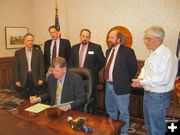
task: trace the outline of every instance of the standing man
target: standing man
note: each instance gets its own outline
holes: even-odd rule
[[[24,41],[25,47],[21,49],[16,51],[13,63],[13,76],[16,88],[22,93],[22,97],[27,98],[31,95],[37,95],[38,93],[38,91],[36,89],[37,86],[41,86],[42,85],[44,80],[45,80],[45,76],[44,61],[42,51],[33,47],[34,36],[30,33],[27,33],[24,37]]]
[[[174,83],[177,71],[177,59],[173,53],[163,44],[163,40],[165,35],[165,33],[162,27],[158,26],[152,26],[145,31],[144,40],[145,46],[146,44],[147,49],[151,51],[151,53],[149,56],[145,61],[144,67],[141,70],[141,72],[138,78],[139,79],[133,79],[132,82],[133,80],[132,86],[135,87],[143,87],[144,89],[144,114],[145,126],[147,130],[147,135],[164,135],[165,133],[165,124],[166,110],[169,104],[170,100],[170,95],[169,91],[173,89],[174,85]]]
[[[69,40],[60,38],[60,33],[55,26],[50,26],[48,30],[49,30],[50,35],[52,39],[46,41],[44,47],[44,52],[45,66],[46,74],[54,58],[60,56],[65,58],[67,62],[69,62],[71,47]]]
[[[129,101],[131,86],[131,79],[134,78],[137,70],[137,62],[136,57],[134,51],[130,48],[127,47],[122,44],[123,39],[123,35],[119,32],[115,30],[111,32],[110,32],[108,41],[111,47],[106,51],[106,61],[105,72],[104,77],[106,81],[106,85],[105,102],[107,112],[112,119],[117,120],[121,120],[125,122],[125,124],[122,128],[120,133],[124,135],[128,134],[129,122],[129,111],[128,109],[129,105]]]
[[[61,110],[66,111],[73,109],[80,110],[82,109],[82,105],[84,104],[85,100],[85,93],[83,85],[83,81],[81,77],[78,75],[72,72],[67,70],[67,65],[66,60],[62,57],[57,57],[53,60],[52,67],[52,74],[49,75],[48,78],[47,82],[48,86],[48,92],[44,95],[40,97],[33,96],[31,97],[30,98],[31,103],[42,102],[49,101],[51,105],[65,103],[71,101],[73,101],[73,103],[66,105],[60,108]]]
[[[90,42],[91,35],[91,31],[88,29],[82,29],[80,33],[80,39],[81,43],[77,44],[72,47],[70,63],[71,68],[72,67],[84,67],[90,69],[90,70],[92,74],[93,81],[93,85],[92,98],[93,96],[95,100],[93,107],[94,105],[94,112],[96,112],[96,108],[97,104],[96,99],[96,84],[98,83],[99,79],[99,73],[100,69],[104,66],[105,62],[105,58],[100,45]]]

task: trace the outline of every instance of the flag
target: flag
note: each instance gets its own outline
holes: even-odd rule
[[[176,80],[175,85],[177,92],[177,96],[180,97],[180,31],[179,33],[178,42],[177,46],[176,55],[178,59],[178,69],[177,76]]]
[[[58,0],[56,0],[55,14],[55,27],[56,27],[59,32],[60,30],[60,26],[58,12]]]

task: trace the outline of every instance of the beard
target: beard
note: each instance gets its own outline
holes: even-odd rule
[[[87,40],[83,40],[81,43],[83,44],[81,45],[85,45],[89,43],[88,42]]]
[[[110,41],[109,40],[109,45],[110,47],[114,47],[115,45],[115,43],[114,43]]]

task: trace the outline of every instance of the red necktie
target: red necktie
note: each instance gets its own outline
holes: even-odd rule
[[[56,40],[54,43],[52,54],[52,63],[55,57],[56,59]]]
[[[105,68],[105,70],[104,79],[107,80],[109,79],[109,72],[110,68],[113,58],[115,49],[113,49],[113,52],[112,52],[108,62]]]

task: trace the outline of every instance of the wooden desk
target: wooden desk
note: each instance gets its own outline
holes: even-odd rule
[[[19,106],[16,111],[10,112],[8,112],[4,110],[0,110],[0,135],[25,135],[23,134],[32,135],[85,135],[85,133],[73,130],[70,126],[67,121],[67,117],[70,116],[74,119],[78,117],[82,117],[86,118],[86,125],[92,129],[93,131],[92,135],[107,135],[118,134],[119,129],[124,125],[124,123],[119,121],[113,121],[107,117],[105,116],[92,115],[76,111],[62,112],[59,109],[49,110],[48,109],[36,114],[25,111],[23,110],[31,105],[27,102]]]

